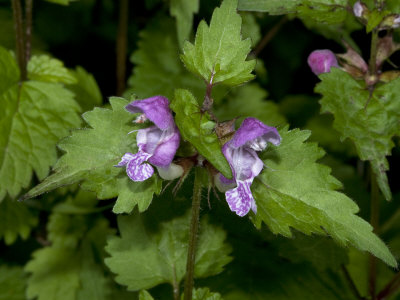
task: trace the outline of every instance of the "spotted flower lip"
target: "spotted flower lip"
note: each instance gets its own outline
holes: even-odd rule
[[[339,67],[335,54],[330,50],[326,49],[322,49],[324,50],[316,50],[311,53],[308,58],[307,61],[313,73],[317,75],[324,73],[328,73],[332,67]]]
[[[141,100],[136,100],[127,105],[126,108],[130,113],[143,113],[144,117],[140,118],[141,121],[147,119],[156,124],[147,128],[138,130],[136,138],[138,149],[137,154],[126,153],[116,167],[122,167],[126,166],[127,175],[134,181],[142,181],[146,180],[152,176],[154,172],[153,168],[148,162],[157,167],[167,170],[171,169],[170,166],[180,143],[180,136],[179,131],[173,120],[172,114],[169,108],[169,103],[168,99],[162,96],[153,97]]]
[[[281,138],[276,128],[268,126],[254,118],[246,118],[243,122],[239,129],[235,133],[232,139],[223,146],[222,151],[230,166],[233,174],[233,178],[236,183],[236,187],[228,186],[233,183],[220,174],[218,179],[221,186],[227,185],[228,189],[225,193],[227,202],[231,210],[235,212],[238,216],[245,216],[251,209],[255,214],[258,210],[250,188],[254,179],[261,171],[264,165],[258,156],[256,151],[260,151],[264,150],[269,142],[275,145],[280,145]]]

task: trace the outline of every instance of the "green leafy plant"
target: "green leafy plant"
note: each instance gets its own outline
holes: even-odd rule
[[[224,0],[218,3],[194,0],[148,1],[138,4],[127,0],[113,1],[48,1],[53,3],[12,0],[11,5],[0,3],[0,179],[0,299],[76,300],[141,299],[207,300],[264,299],[397,299],[400,276],[397,269],[400,245],[397,233],[400,220],[399,194],[394,182],[397,171],[400,99],[398,62],[400,11],[397,1],[309,0]],[[109,66],[107,48],[116,42],[116,65]],[[126,74],[127,52],[131,52],[132,74]],[[335,42],[344,47],[342,53],[334,54]],[[58,24],[72,24],[61,29]]]

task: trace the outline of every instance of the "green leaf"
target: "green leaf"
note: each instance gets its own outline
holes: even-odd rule
[[[19,235],[22,239],[26,239],[30,236],[31,229],[37,225],[38,221],[37,215],[31,212],[23,203],[12,200],[6,197],[0,204],[0,239],[4,237],[5,244],[8,245],[13,244],[16,240]]]
[[[289,130],[285,129],[280,132],[283,141],[277,148],[272,146],[262,153],[261,157],[267,166],[254,183],[252,189],[258,208],[257,214],[253,218],[256,225],[260,226],[263,221],[274,234],[281,234],[287,237],[292,237],[291,227],[308,235],[312,233],[324,235],[328,234],[341,245],[352,245],[361,250],[370,252],[391,266],[397,266],[396,261],[386,246],[372,231],[372,227],[361,218],[355,215],[359,210],[357,205],[349,198],[336,190],[341,187],[340,182],[330,175],[330,168],[315,162],[325,154],[315,143],[303,143],[310,135],[309,131]]]
[[[177,36],[178,34],[179,45],[183,45],[184,41],[189,39],[190,34],[192,30],[193,20],[193,14],[198,12],[199,8],[199,0],[171,0],[170,7],[170,14],[176,18]]]
[[[320,76],[323,81],[316,86],[315,91],[323,95],[323,97],[320,101],[321,105],[321,112],[332,112],[335,118],[334,128],[340,132],[343,140],[349,138],[353,141],[360,159],[370,161],[378,183],[381,190],[387,200],[391,200],[391,194],[387,179],[386,172],[389,168],[386,156],[390,154],[394,144],[392,140],[394,136],[399,134],[400,126],[398,121],[400,116],[400,79],[397,79],[376,88],[373,93],[371,99],[368,91],[364,83],[353,79],[349,74],[335,67],[331,72]]]
[[[26,284],[22,267],[11,267],[4,265],[0,265],[0,300],[25,300],[25,284]]]
[[[304,18],[311,18],[317,21],[332,24],[344,22],[348,14],[347,10],[348,0],[239,0],[238,9],[245,11],[250,11],[267,12],[272,15],[277,15],[295,13]]]
[[[39,179],[46,177],[49,172],[49,167],[55,163],[57,156],[55,144],[61,138],[67,135],[70,128],[76,127],[81,123],[77,113],[80,109],[78,105],[73,98],[73,94],[58,84],[52,83],[33,81],[24,82],[19,86],[19,72],[13,57],[4,49],[0,47],[0,60],[1,70],[0,75],[2,79],[0,85],[0,102],[2,106],[0,113],[0,156],[0,202],[8,192],[12,199],[19,194],[22,188],[26,188],[29,184],[34,170]]]
[[[127,134],[134,129],[139,129],[138,125],[132,125],[131,121],[134,119],[134,115],[128,112],[123,108],[129,103],[124,98],[110,98],[112,109],[97,108],[84,114],[83,118],[92,128],[74,131],[72,135],[60,142],[59,146],[65,153],[56,164],[54,173],[27,193],[23,198],[31,198],[65,185],[82,182],[82,188],[95,192],[100,199],[118,198],[113,210],[116,213],[130,213],[137,204],[140,211],[145,211],[152,201],[153,193],[159,193],[161,188],[161,181],[155,176],[145,182],[134,182],[129,179],[124,169],[114,167],[126,152],[135,152],[136,148],[134,134]]]
[[[197,289],[193,289],[192,298],[192,300],[223,300],[223,299],[219,293],[215,293],[211,292],[210,291],[208,288],[199,288]],[[181,299],[183,300],[184,298],[184,294],[182,294]]]
[[[163,95],[170,99],[173,97],[175,88],[186,88],[190,90],[198,97],[204,96],[205,84],[185,69],[177,54],[179,49],[173,23],[171,20],[157,18],[150,23],[146,29],[140,32],[140,39],[138,43],[138,49],[131,55],[131,62],[135,65],[133,69],[133,73],[128,80],[129,89],[125,94],[127,95],[132,93],[136,95],[141,99],[157,95]],[[162,49],[162,51],[154,51],[154,49]],[[162,32],[159,28],[163,28]]]
[[[77,0],[45,0],[45,1],[57,4],[66,6],[70,4],[72,2],[79,1]]]
[[[391,14],[391,12],[386,10],[385,11],[377,10],[375,9],[368,14],[368,21],[366,27],[366,32],[369,33],[378,26],[387,15]]]
[[[106,265],[117,275],[115,280],[120,284],[128,286],[128,290],[132,291],[150,288],[162,283],[179,283],[185,275],[187,252],[187,244],[189,231],[190,213],[162,224],[158,232],[152,232],[144,225],[140,214],[136,213],[132,216],[118,216],[118,226],[121,237],[114,236],[108,239],[108,243],[105,249],[112,256],[105,259]],[[196,255],[195,277],[204,277],[214,275],[222,272],[225,265],[233,259],[228,255],[231,250],[230,246],[224,242],[226,235],[222,229],[211,225],[203,218],[201,225]],[[150,221],[154,223],[155,219]]]
[[[241,123],[245,117],[254,117],[271,126],[281,125],[286,123],[285,117],[279,112],[279,108],[273,101],[264,101],[268,93],[257,84],[248,84],[234,90],[227,98],[224,102],[218,105],[215,112],[219,120],[230,120],[236,117],[240,114],[238,122]]]
[[[46,82],[58,83],[73,84],[77,83],[77,80],[73,74],[66,68],[64,66],[63,62],[57,59],[49,57],[48,55],[41,55],[39,56],[33,56],[30,60],[27,67],[28,73],[28,78],[31,80]]]
[[[67,88],[71,90],[75,94],[76,100],[81,106],[83,111],[86,111],[93,108],[94,106],[98,106],[102,104],[102,96],[99,88],[94,77],[83,68],[78,66],[75,70],[69,71],[76,79],[76,83],[67,86]]]
[[[139,295],[139,300],[154,300],[154,299],[148,291],[144,290],[140,290]]]
[[[29,299],[48,300],[82,300],[86,299],[101,300],[106,300],[110,291],[110,284],[109,280],[105,278],[104,271],[101,262],[104,255],[103,246],[104,248],[106,236],[113,231],[109,229],[107,220],[99,218],[90,218],[83,216],[76,216],[56,213],[51,215],[48,227],[50,246],[37,250],[33,254],[33,259],[26,265],[25,269],[30,275],[28,282],[27,295]]]
[[[181,57],[187,69],[193,73],[203,78],[207,84],[223,83],[229,85],[237,85],[255,78],[251,73],[255,66],[255,60],[246,61],[251,45],[250,39],[242,40],[241,35],[241,17],[236,13],[237,4],[237,0],[224,0],[220,8],[215,8],[209,27],[205,21],[201,21],[198,27],[194,44],[187,42],[184,45]]]
[[[207,113],[202,113],[195,98],[189,91],[180,89],[175,91],[175,96],[171,104],[172,109],[176,114],[175,121],[184,140],[189,141],[197,150],[204,157],[218,170],[227,178],[232,178],[231,170],[229,165],[221,151],[221,145],[216,134],[213,130],[214,127]]]

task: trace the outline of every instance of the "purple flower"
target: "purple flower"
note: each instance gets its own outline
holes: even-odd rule
[[[254,118],[246,118],[243,122],[239,129],[235,133],[232,139],[223,146],[222,151],[230,165],[233,175],[233,180],[226,179],[221,173],[216,181],[220,181],[220,185],[228,188],[225,194],[230,209],[240,216],[245,216],[251,208],[255,214],[257,211],[257,207],[251,191],[250,187],[254,179],[261,171],[264,165],[262,161],[258,158],[256,151],[263,151],[267,146],[267,142],[277,145],[280,145],[281,138],[276,128],[267,126],[260,121]],[[236,187],[231,186],[236,182]]]
[[[126,166],[126,170],[129,177],[134,181],[143,181],[149,178],[153,175],[154,171],[153,167],[145,162],[148,162],[160,169],[169,170],[172,161],[179,146],[180,136],[178,129],[175,124],[172,114],[169,108],[169,103],[168,99],[162,96],[157,96],[145,99],[133,101],[125,107],[130,113],[143,113],[134,121],[141,124],[147,120],[152,121],[155,125],[148,128],[138,130],[136,139],[139,152],[135,154],[130,153],[126,153],[116,167],[121,167]]]
[[[332,51],[325,49],[323,50],[316,50],[312,52],[309,56],[307,61],[313,73],[317,75],[324,73],[330,72],[331,67],[338,67],[338,63],[335,55]]]

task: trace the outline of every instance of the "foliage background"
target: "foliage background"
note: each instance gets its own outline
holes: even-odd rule
[[[21,203],[7,197],[0,205],[0,299],[114,299],[136,299],[140,294],[126,291],[126,284],[133,290],[138,289],[117,278],[103,260],[110,255],[104,248],[108,236],[114,236],[113,243],[131,243],[116,238],[117,218],[112,209],[115,199],[98,201],[93,193],[81,191],[76,185],[55,190],[41,197]],[[313,50],[328,48],[335,52],[345,52],[339,41],[344,36],[362,49],[367,60],[370,39],[361,26],[351,21],[340,32],[334,28],[293,17],[272,16],[262,13],[241,13],[244,22],[242,35],[251,37],[253,48],[261,50],[257,54],[256,79],[243,87],[217,87],[214,92],[217,116],[223,119],[235,118],[239,110],[241,117],[254,115],[270,125],[311,130],[310,141],[316,141],[327,153],[319,162],[331,167],[334,176],[342,182],[344,193],[354,200],[360,208],[359,216],[366,220],[370,219],[370,201],[367,164],[359,160],[352,142],[340,140],[340,135],[332,128],[333,118],[330,114],[320,114],[319,96],[313,90],[319,81],[306,64],[308,54]],[[224,299],[356,299],[353,283],[360,297],[368,297],[368,277],[369,255],[350,247],[340,247],[327,237],[305,235],[295,231],[292,239],[273,235],[264,224],[260,231],[246,218],[240,219],[228,210],[222,194],[219,199],[212,195],[210,209],[204,194],[202,202],[202,218],[207,215],[208,222],[226,235],[226,245],[220,241],[217,251],[224,259],[219,271],[196,280],[196,287],[208,287],[211,291],[220,293]],[[109,106],[109,97],[116,95],[116,53],[115,48],[118,17],[118,2],[109,0],[86,0],[74,1],[65,6],[39,0],[34,2],[33,27],[33,54],[48,54],[60,60],[78,79],[78,83],[68,82],[64,77],[58,80],[74,93],[83,113],[101,105]],[[163,93],[171,99],[175,87],[189,87],[199,99],[204,94],[204,86],[186,72],[178,56],[181,52],[169,0],[129,1],[128,51],[130,58],[127,62],[127,90],[124,95],[129,98],[131,91],[141,98]],[[379,235],[385,241],[396,258],[400,256],[400,242],[398,231],[400,224],[400,186],[395,184],[400,172],[397,167],[400,157],[399,150],[396,146],[388,160],[391,167],[387,174],[393,195],[392,202],[381,201]],[[172,196],[171,187],[154,198],[148,211],[144,213],[144,221],[150,233],[158,232],[162,223],[184,215],[190,205],[192,180],[190,176],[175,200]],[[10,1],[0,0],[0,46],[13,51],[15,44]],[[215,7],[220,5],[220,1],[200,1],[199,12],[194,14],[195,29],[202,18],[209,21]],[[138,287],[147,288],[155,299],[171,299],[171,286],[161,280],[155,288],[150,284]],[[381,289],[396,275],[396,271],[378,261],[377,290]],[[264,48],[258,48],[263,37],[280,22],[277,33]],[[82,126],[83,122],[75,118],[62,137],[72,129]],[[36,186],[45,175],[35,174],[29,187]],[[396,65],[400,64],[400,55],[394,54],[390,60]],[[186,239],[182,236],[171,238],[177,243]],[[137,222],[137,211],[128,222]],[[179,230],[185,230],[185,225],[175,224]],[[193,41],[194,29],[189,33]],[[391,299],[398,299],[395,292]]]

